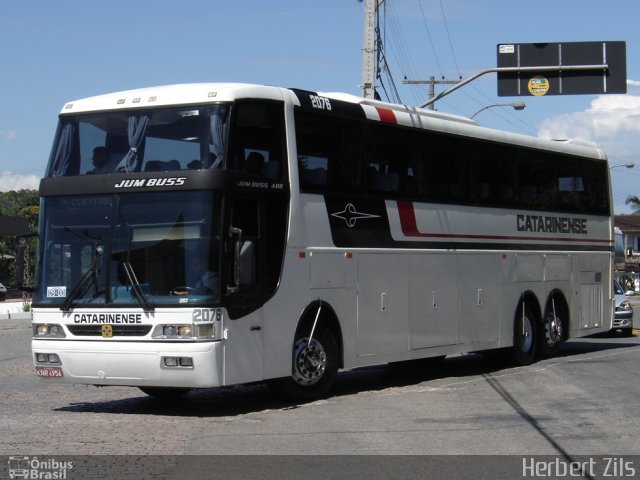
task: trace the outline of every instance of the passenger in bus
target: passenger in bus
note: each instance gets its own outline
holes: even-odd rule
[[[92,162],[94,168],[86,173],[91,174],[101,174],[112,173],[115,169],[117,165],[118,161],[117,159],[112,159],[109,150],[103,146],[99,146],[93,149]]]
[[[188,282],[191,289],[198,294],[206,294],[217,293],[218,289],[218,273],[210,270],[208,264],[203,257],[198,251],[193,251],[189,253],[189,262],[187,274]]]
[[[166,162],[166,171],[172,171],[181,170],[181,165],[179,161],[175,159],[173,159]]]
[[[264,159],[263,155],[257,152],[252,151],[245,160],[244,165],[244,170],[249,173],[257,174],[261,174],[264,166]]]

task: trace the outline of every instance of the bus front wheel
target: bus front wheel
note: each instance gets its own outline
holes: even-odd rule
[[[311,340],[307,337],[299,337],[294,343],[293,349],[292,370],[291,376],[272,381],[271,386],[279,393],[290,399],[297,400],[312,400],[325,397],[330,393],[337,375],[338,365],[338,346],[334,335],[330,330],[326,329],[315,334]]]

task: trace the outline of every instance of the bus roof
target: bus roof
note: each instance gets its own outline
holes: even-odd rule
[[[66,103],[60,113],[63,114],[81,113],[138,108],[154,108],[165,106],[214,103],[235,100],[239,98],[261,98],[277,100],[283,100],[282,88],[239,83],[193,83],[191,84],[179,84],[158,86],[110,93],[81,99]]]
[[[385,122],[380,112],[393,112],[391,116],[398,125],[436,130],[445,133],[459,134],[504,143],[511,143],[529,147],[556,151],[606,160],[606,155],[596,143],[580,140],[550,140],[482,127],[479,123],[469,118],[420,108],[368,99],[345,93],[327,92],[317,92],[243,83],[190,83],[158,86],[117,92],[75,100],[64,105],[60,115],[158,107],[228,102],[244,98],[283,100],[288,96],[299,106],[299,92],[306,92],[362,108],[364,118]]]

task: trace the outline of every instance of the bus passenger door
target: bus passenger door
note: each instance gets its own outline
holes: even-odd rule
[[[224,380],[226,384],[234,384],[258,380],[262,378],[263,362],[263,315],[261,307],[263,299],[263,267],[264,255],[262,202],[257,198],[240,198],[228,196],[225,202],[226,216],[223,231],[225,239],[222,255],[223,259],[223,304],[227,310],[228,316],[225,320],[224,361]]]

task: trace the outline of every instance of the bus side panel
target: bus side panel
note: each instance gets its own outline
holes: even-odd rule
[[[458,344],[459,303],[458,276],[458,256],[454,254],[442,253],[422,254],[418,253],[411,256],[409,291],[410,305],[410,349],[417,349]]]
[[[408,350],[409,342],[408,306],[409,302],[409,254],[373,253],[360,253],[358,257],[358,356],[404,352]]]
[[[494,341],[498,339],[500,319],[500,307],[502,300],[502,271],[499,254],[491,253],[489,254],[463,254],[459,255],[460,288],[460,312],[459,343],[467,345],[479,342]],[[466,264],[470,268],[465,268]]]
[[[612,260],[610,254],[594,253],[588,254],[574,255],[573,277],[574,296],[572,307],[571,337],[577,337],[605,331],[611,328],[611,321],[613,308],[611,297],[611,264]]]
[[[312,301],[309,289],[309,262],[308,257],[300,257],[299,253],[302,249],[292,249],[285,252],[285,257],[281,282],[274,296],[263,306],[264,318],[264,327],[263,331],[264,345],[264,378],[275,378],[287,376],[291,374],[294,338],[298,322],[305,308]]]
[[[224,384],[229,385],[259,380],[263,378],[263,310],[260,309],[246,316],[233,320],[228,319],[225,323],[226,337],[224,344]]]

